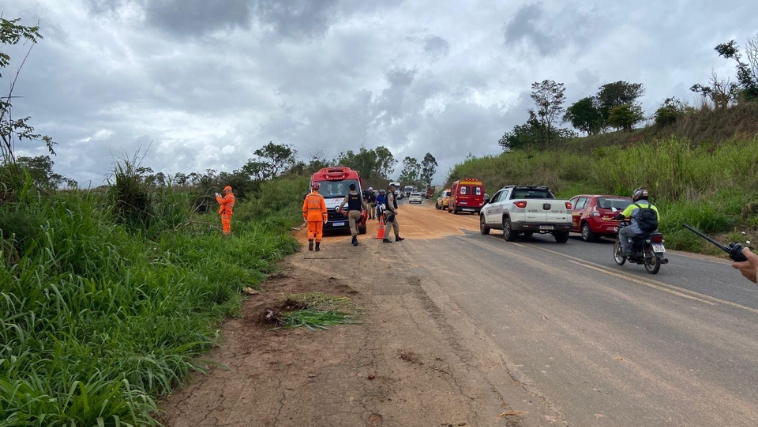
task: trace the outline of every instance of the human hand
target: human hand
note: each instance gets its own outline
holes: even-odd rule
[[[743,255],[747,258],[747,261],[741,262],[734,262],[732,265],[734,269],[739,269],[743,276],[752,282],[757,283],[756,273],[758,272],[758,255],[751,252],[749,248],[744,248],[742,251]]]
[[[328,223],[328,219],[324,219],[323,223],[326,225]]]
[[[216,198],[217,197],[220,197],[220,194],[219,193],[215,193]]]

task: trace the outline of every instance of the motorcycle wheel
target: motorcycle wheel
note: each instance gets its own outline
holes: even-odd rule
[[[659,272],[661,264],[660,259],[656,256],[651,247],[648,247],[645,252],[645,256],[644,265],[646,270],[651,274],[656,274]]]
[[[614,245],[614,251],[613,253],[614,261],[620,266],[624,265],[626,261],[626,258],[622,257],[621,254],[621,247],[620,243],[617,239]]]

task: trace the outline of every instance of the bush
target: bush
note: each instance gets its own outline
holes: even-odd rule
[[[234,221],[234,236],[225,239],[218,229],[216,215],[201,216],[189,222],[189,197],[165,188],[148,196],[150,201],[131,213],[114,207],[127,197],[108,198],[93,192],[71,192],[0,204],[0,217],[4,246],[13,246],[15,257],[0,256],[0,426],[23,425],[154,425],[155,399],[171,391],[190,370],[202,370],[195,357],[210,348],[219,339],[216,324],[226,316],[238,314],[241,290],[248,286],[255,287],[276,268],[276,262],[296,249],[297,243],[285,233],[285,223],[292,221],[291,210],[283,200],[268,206],[264,214],[253,221]],[[135,195],[143,190],[127,182],[110,194]],[[272,189],[293,189],[301,184],[271,183]]]

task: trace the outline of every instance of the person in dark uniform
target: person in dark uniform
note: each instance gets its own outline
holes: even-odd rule
[[[347,216],[348,216],[352,239],[352,244],[357,247],[358,244],[357,238],[358,232],[358,224],[360,223],[362,216],[362,210],[368,211],[367,205],[361,194],[356,191],[356,184],[349,184],[350,192],[345,196],[338,209],[341,213],[343,206],[347,205],[348,209]]]

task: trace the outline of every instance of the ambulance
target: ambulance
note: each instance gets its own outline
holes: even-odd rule
[[[349,221],[346,215],[338,212],[339,206],[350,191],[349,186],[355,184],[357,193],[362,194],[362,181],[357,171],[345,166],[335,166],[333,167],[324,168],[313,174],[310,185],[311,189],[314,182],[318,182],[320,185],[319,193],[325,198],[328,214],[328,221],[324,226],[324,231],[349,231]],[[368,216],[366,211],[362,211],[362,218],[358,228],[359,234],[366,234],[366,221]],[[342,212],[346,212],[347,206],[344,206]]]

